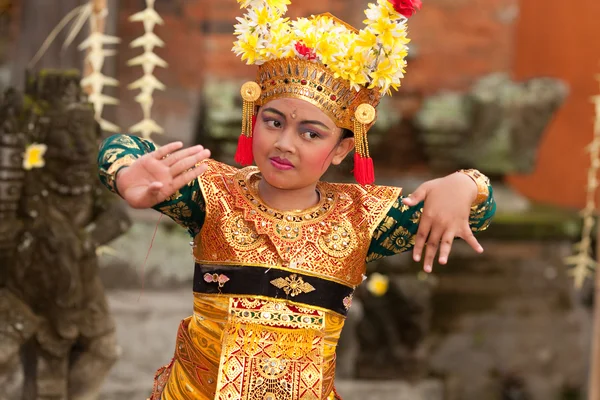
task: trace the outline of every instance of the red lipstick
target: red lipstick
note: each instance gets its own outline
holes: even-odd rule
[[[272,157],[274,158],[270,158],[270,161],[273,166],[278,169],[283,170],[289,170],[295,167],[294,166],[289,160],[288,160],[277,157]]]

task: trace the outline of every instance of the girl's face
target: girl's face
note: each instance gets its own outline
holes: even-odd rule
[[[272,100],[261,108],[257,118],[253,133],[253,153],[255,161],[264,179],[273,187],[290,190],[304,188],[315,184],[326,171],[330,164],[338,165],[352,149],[354,144],[352,137],[341,140],[342,130],[336,126],[330,118],[317,107],[303,100],[290,98]]]

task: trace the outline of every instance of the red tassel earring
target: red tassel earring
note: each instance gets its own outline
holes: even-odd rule
[[[375,180],[373,160],[370,156],[369,152],[366,132],[367,130],[366,126],[372,123],[376,117],[376,111],[374,107],[366,103],[358,106],[355,113],[354,128],[355,147],[354,162],[354,175],[357,182],[362,185],[368,185],[373,184]]]
[[[255,110],[256,106],[255,102],[260,98],[261,92],[260,86],[255,82],[250,81],[243,84],[241,90],[241,94],[243,102],[242,119],[242,131],[238,141],[238,145],[234,159],[238,163],[244,166],[252,165],[253,161],[252,142],[254,126],[256,122]]]

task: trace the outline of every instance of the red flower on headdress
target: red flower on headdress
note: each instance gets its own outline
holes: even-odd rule
[[[422,0],[389,0],[392,4],[395,10],[399,13],[408,18],[412,16],[416,11],[421,9],[422,4]]]
[[[303,42],[299,41],[295,43],[295,48],[299,55],[303,56],[304,57],[308,60],[315,60],[317,56],[316,57],[316,52],[312,49],[306,46]]]

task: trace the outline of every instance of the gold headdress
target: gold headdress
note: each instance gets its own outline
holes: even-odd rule
[[[289,97],[302,99],[317,106],[333,120],[338,127],[353,130],[355,141],[355,177],[360,184],[371,184],[374,180],[373,164],[368,149],[367,132],[376,120],[376,108],[382,95],[390,93],[392,88],[397,90],[405,71],[408,39],[406,25],[406,20],[421,4],[420,0],[377,0],[377,4],[370,4],[366,12],[366,28],[358,30],[327,13],[294,21],[283,18],[290,0],[236,0],[248,11],[235,27],[237,39],[232,50],[249,64],[259,65],[256,82],[248,82],[242,86],[243,112],[242,132],[235,160],[244,165],[252,164],[252,132],[255,121],[255,108],[275,99]]]

